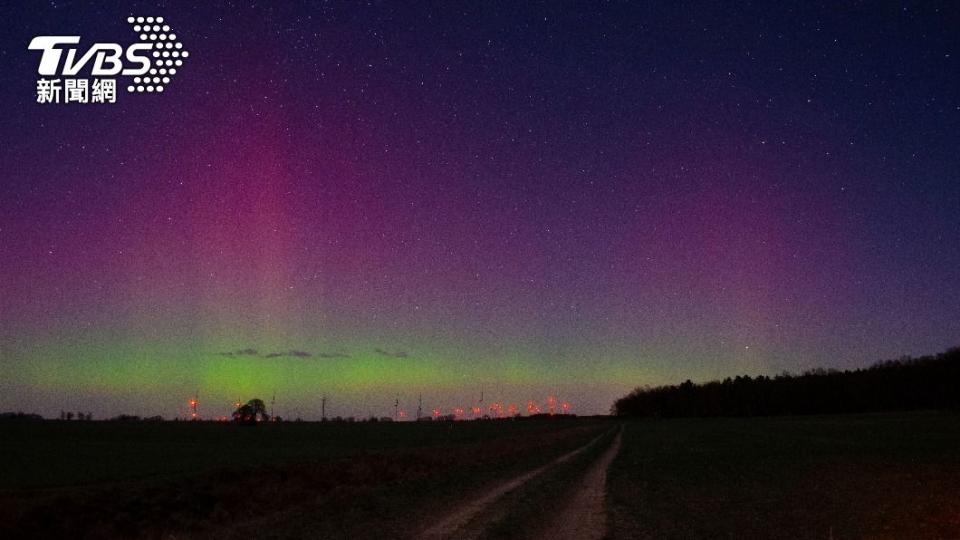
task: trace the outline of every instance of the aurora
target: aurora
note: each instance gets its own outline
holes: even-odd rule
[[[407,411],[472,407],[563,400],[578,414],[606,413],[615,398],[638,386],[826,367],[852,368],[888,358],[946,350],[960,338],[960,209],[957,33],[933,7],[905,15],[855,5],[857,26],[820,6],[798,14],[752,6],[705,5],[686,21],[671,5],[470,4],[339,5],[317,10],[300,5],[182,6],[163,13],[192,54],[168,89],[158,95],[121,94],[113,105],[39,104],[35,100],[38,54],[26,47],[36,35],[73,34],[111,42],[126,39],[126,11],[7,3],[0,16],[20,22],[4,33],[0,173],[0,410],[91,411],[99,418],[121,414],[184,416],[194,394],[206,418],[228,414],[238,400],[274,398],[283,417],[319,418],[324,397],[327,415],[389,415],[397,402]],[[896,36],[888,36],[889,17],[904,17]],[[763,18],[763,35],[739,22]]]

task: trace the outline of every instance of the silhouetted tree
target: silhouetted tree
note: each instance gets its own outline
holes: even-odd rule
[[[249,401],[245,404],[240,406],[233,414],[233,420],[241,424],[248,425],[254,425],[259,421],[269,421],[269,415],[267,414],[264,402],[260,399],[254,398]]]

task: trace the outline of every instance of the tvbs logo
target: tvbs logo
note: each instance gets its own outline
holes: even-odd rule
[[[31,39],[28,49],[41,51],[38,73],[42,76],[37,82],[37,103],[115,103],[117,95],[117,76],[129,77],[126,88],[128,93],[162,93],[189,55],[163,17],[131,17],[126,18],[141,41],[126,46],[116,43],[95,43],[83,51],[80,47],[81,36],[38,36]],[[77,77],[82,74],[89,74],[91,78]]]

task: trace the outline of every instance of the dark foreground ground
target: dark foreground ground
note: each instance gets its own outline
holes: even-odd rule
[[[589,538],[745,538],[960,538],[960,414],[908,414],[819,417],[626,421],[552,418],[497,422],[341,424],[294,423],[248,427],[208,423],[0,423],[0,538],[415,538],[453,518],[462,518],[450,538],[564,538],[579,518],[571,504],[596,487],[597,464],[616,454],[606,476],[606,523]]]
[[[590,441],[612,424],[603,420],[554,418],[479,422],[393,423],[288,423],[251,427],[214,423],[21,422],[0,423],[3,458],[0,462],[0,538],[381,538],[410,537],[458,504],[459,499],[494,483],[535,468]]]
[[[736,419],[686,419],[632,422],[626,426],[621,452],[609,470],[607,502],[614,538],[773,538],[796,539],[888,538],[909,539],[960,538],[960,414],[883,414],[877,415]]]

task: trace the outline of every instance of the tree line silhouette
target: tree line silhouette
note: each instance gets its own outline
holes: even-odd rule
[[[678,385],[638,388],[614,403],[612,413],[620,416],[667,417],[764,416],[948,409],[960,409],[960,346],[935,355],[879,362],[867,368],[844,371],[817,369],[798,375],[786,373],[775,377],[761,376],[756,377],[742,376],[699,384],[688,381]]]

